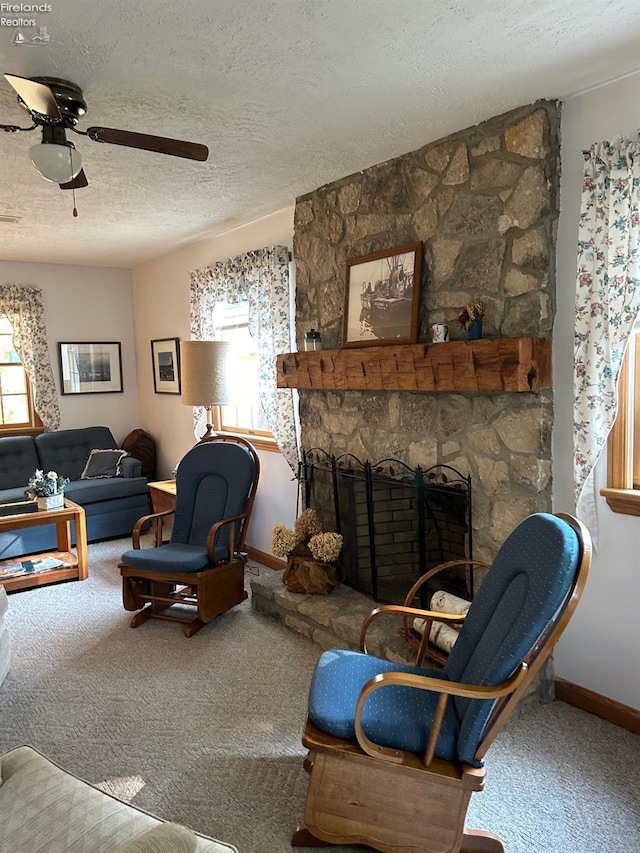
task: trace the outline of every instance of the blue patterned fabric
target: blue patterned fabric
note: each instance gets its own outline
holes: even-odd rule
[[[439,679],[447,679],[442,672],[393,662],[355,651],[332,649],[322,654],[315,668],[309,693],[309,718],[318,728],[337,737],[355,739],[355,713],[358,697],[363,685],[377,674],[385,672],[401,672],[432,676]],[[439,695],[429,691],[389,685],[378,690],[367,700],[362,717],[365,734],[377,743],[390,747],[419,752],[425,749],[431,722]],[[435,756],[447,759],[455,759],[458,729],[458,718],[449,702]]]
[[[539,513],[528,517],[513,531],[500,550],[474,600],[443,672],[402,665],[353,651],[331,650],[321,656],[314,671],[309,697],[308,711],[311,721],[322,730],[338,737],[355,738],[354,719],[357,699],[364,683],[379,672],[412,672],[442,679],[480,685],[494,685],[510,678],[564,602],[571,588],[579,558],[578,536],[570,525],[552,515]],[[424,752],[439,693],[409,688],[390,687],[379,690],[368,699],[363,712],[363,729],[371,739],[385,746]],[[484,726],[496,701],[452,698],[448,702],[441,735],[436,750],[436,757],[457,760],[478,766],[474,758]]]
[[[232,442],[215,441],[196,444],[179,463],[176,479],[176,510],[170,543],[156,548],[134,549],[122,554],[122,562],[127,566],[155,571],[178,572],[196,572],[209,565],[207,557],[207,538],[210,528],[218,521],[236,516],[244,510],[254,474],[254,460],[244,446]],[[227,524],[220,529],[214,550],[218,560],[230,559],[228,548],[230,528]]]

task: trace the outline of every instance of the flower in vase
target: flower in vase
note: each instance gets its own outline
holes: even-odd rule
[[[65,485],[70,482],[69,478],[60,475],[54,471],[50,471],[45,475],[42,470],[37,469],[28,482],[27,493],[39,497],[49,497],[61,493]]]

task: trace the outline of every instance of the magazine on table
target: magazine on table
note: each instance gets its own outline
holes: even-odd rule
[[[44,557],[42,558],[26,559],[0,565],[0,580],[25,574],[30,574],[66,567],[68,564],[54,557]]]

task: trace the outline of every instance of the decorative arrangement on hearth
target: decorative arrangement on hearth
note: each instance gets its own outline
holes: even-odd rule
[[[50,509],[61,508],[64,506],[64,486],[70,482],[69,478],[61,475],[54,471],[50,471],[45,475],[42,469],[36,469],[29,481],[25,493],[25,497],[30,498],[34,498],[37,500],[38,508],[46,510]]]
[[[485,305],[483,301],[477,300],[475,302],[467,304],[458,318],[459,321],[466,331],[466,336],[467,340],[477,340],[482,338],[482,322],[485,312]]]
[[[314,509],[307,509],[296,519],[293,530],[281,524],[274,525],[272,532],[272,552],[276,557],[287,557],[287,567],[283,576],[283,582],[290,593],[327,594],[336,586],[343,582],[345,575],[344,569],[339,560],[343,542],[343,536],[334,532],[324,532]]]

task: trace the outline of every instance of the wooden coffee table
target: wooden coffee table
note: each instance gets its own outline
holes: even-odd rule
[[[0,581],[7,592],[34,587],[59,581],[72,579],[85,580],[88,576],[87,537],[86,533],[85,512],[81,506],[65,498],[63,508],[0,517],[0,533],[20,529],[51,524],[56,524],[57,550],[0,561],[0,567],[12,563],[49,557],[57,559],[65,563],[64,567],[38,572],[32,572],[2,579]],[[75,553],[71,545],[71,521],[75,522],[76,540]]]

